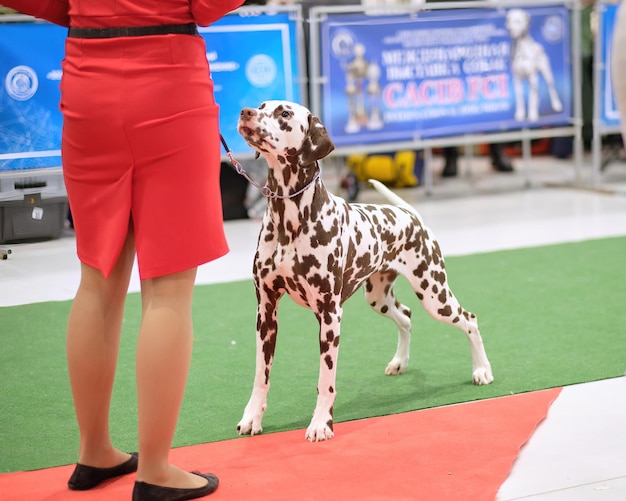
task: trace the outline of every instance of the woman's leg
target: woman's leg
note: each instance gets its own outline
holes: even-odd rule
[[[202,477],[188,473],[169,464],[168,457],[174,435],[188,375],[192,349],[192,297],[196,274],[195,268],[183,272],[142,281],[142,296],[143,314],[137,349],[137,378],[139,425],[139,465],[137,473],[137,481],[161,486],[187,488],[201,487],[208,482]]]
[[[130,457],[112,446],[109,431],[109,408],[117,361],[124,307],[134,258],[134,240],[131,232],[111,276],[106,280],[98,270],[81,263],[81,281],[69,315],[66,342],[68,369],[80,435],[79,463],[90,466],[105,468],[116,466]]]

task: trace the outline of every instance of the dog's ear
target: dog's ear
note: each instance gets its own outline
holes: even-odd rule
[[[330,138],[326,129],[318,117],[310,114],[308,119],[309,123],[309,130],[308,135],[305,139],[302,149],[302,161],[303,165],[310,164],[325,157],[334,150],[334,144]]]

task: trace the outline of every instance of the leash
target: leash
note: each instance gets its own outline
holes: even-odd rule
[[[220,140],[229,159],[231,164],[237,173],[242,176],[251,184],[258,189],[263,196],[269,199],[287,199],[294,198],[301,194],[317,181],[320,177],[321,171],[318,171],[312,180],[306,185],[303,188],[292,194],[286,195],[280,195],[270,189],[267,183],[262,186],[254,181],[247,173],[240,163],[235,159],[223,136],[220,133]]]

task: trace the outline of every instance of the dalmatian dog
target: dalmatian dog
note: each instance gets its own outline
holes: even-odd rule
[[[252,393],[237,428],[238,434],[261,434],[277,337],[277,312],[279,300],[286,292],[296,303],[312,310],[319,323],[320,360],[316,407],[304,437],[313,443],[333,438],[333,410],[336,394],[336,371],[343,303],[363,284],[367,302],[377,312],[394,321],[398,329],[397,351],[385,369],[387,376],[405,373],[409,360],[411,310],[395,298],[393,286],[399,274],[407,278],[425,309],[436,319],[462,330],[468,338],[471,350],[474,385],[487,385],[494,379],[474,314],[464,309],[449,288],[444,262],[439,245],[414,208],[380,183],[374,186],[391,201],[390,205],[350,204],[328,192],[321,178],[319,161],[333,150],[334,146],[323,124],[305,106],[285,101],[266,101],[257,108],[244,108],[240,113],[238,131],[249,145],[268,162],[267,190],[268,204],[262,223],[253,268],[254,283],[258,300],[256,350],[256,368]]]
[[[505,23],[508,31],[513,41],[513,46],[511,56],[511,66],[514,83],[514,88],[516,103],[515,120],[520,121],[527,119],[532,122],[539,120],[539,75],[541,74],[548,87],[551,108],[556,112],[563,111],[563,106],[555,87],[551,64],[543,47],[530,35],[529,30],[531,18],[527,11],[514,7],[507,12]],[[524,91],[523,81],[528,81],[528,101],[526,110]]]

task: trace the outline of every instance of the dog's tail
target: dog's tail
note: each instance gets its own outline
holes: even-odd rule
[[[415,208],[392,191],[379,181],[374,179],[369,179],[368,182],[381,194],[392,204],[406,209],[410,211],[419,216],[418,212]]]

